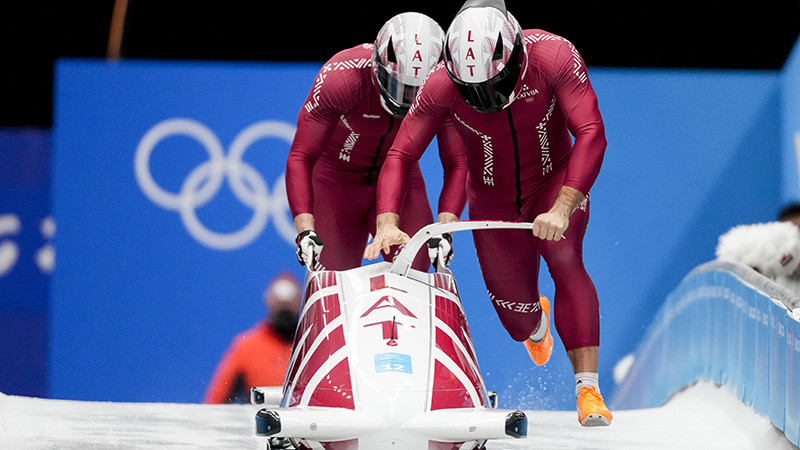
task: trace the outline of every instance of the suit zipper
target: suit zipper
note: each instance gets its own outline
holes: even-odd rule
[[[389,125],[387,130],[385,134],[381,136],[374,156],[372,160],[372,163],[368,170],[367,177],[367,184],[371,185],[375,182],[373,179],[373,175],[376,171],[378,159],[381,151],[382,146],[386,138],[392,131],[395,118],[392,116],[390,116]]]
[[[512,138],[514,151],[515,169],[516,204],[518,216],[522,214],[521,207],[521,186],[520,163],[519,146],[513,119],[510,108],[506,108],[507,116]]]

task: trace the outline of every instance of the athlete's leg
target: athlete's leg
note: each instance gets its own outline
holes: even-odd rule
[[[368,226],[365,214],[369,204],[370,193],[366,186],[337,182],[335,175],[320,174],[315,170],[314,177],[314,213],[315,229],[317,233],[323,240],[323,249],[320,255],[320,263],[328,270],[345,270],[361,266],[363,256],[363,252],[368,240]]]
[[[596,373],[598,369],[599,339],[599,303],[596,289],[583,263],[582,244],[588,223],[589,213],[589,198],[572,214],[568,228],[565,234],[566,239],[558,241],[540,241],[541,252],[555,285],[554,308],[553,316],[556,329],[566,349],[575,373],[591,372]],[[554,189],[542,203],[549,206],[557,194]]]
[[[589,201],[588,197],[570,217],[569,226],[564,234],[565,239],[557,241],[539,240],[539,248],[555,284],[554,309],[553,313],[554,323],[572,364],[575,375],[578,419],[583,426],[603,426],[611,424],[612,416],[600,394],[598,373],[599,337],[599,305],[596,289],[583,264],[582,243],[587,228],[589,215]],[[541,191],[530,214],[532,218],[551,207],[563,183],[557,178]]]
[[[597,293],[594,285],[584,266],[582,254],[582,242],[588,220],[589,211],[588,201],[571,215],[569,227],[565,233],[566,238],[559,241],[540,241],[541,251],[555,285],[554,308],[554,323],[567,351],[582,347],[599,345],[599,306]]]
[[[554,241],[536,239],[537,247],[545,261],[555,285],[555,293],[553,301],[553,322],[566,350],[582,347],[599,345],[599,307],[596,289],[583,263],[582,245],[589,218],[589,202],[588,197],[570,217],[569,225],[564,234],[565,239]],[[563,175],[556,177],[537,194],[535,201],[530,204],[525,216],[529,220],[533,220],[537,215],[549,210],[562,186]]]
[[[476,250],[483,277],[491,300],[501,322],[511,337],[517,341],[525,341],[536,330],[542,315],[539,301],[538,286],[538,274],[540,257],[536,250],[531,232],[527,230],[479,230],[473,232]]]

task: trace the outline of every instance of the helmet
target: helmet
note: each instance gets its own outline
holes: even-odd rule
[[[447,73],[458,88],[467,104],[481,112],[497,112],[511,104],[519,92],[518,82],[524,75],[527,64],[527,54],[520,25],[511,13],[507,12],[503,1],[489,0],[471,0],[466,2],[451,24],[446,35],[445,62]]]
[[[373,69],[375,78],[381,94],[381,105],[390,113],[396,117],[401,118],[406,114],[414,99],[417,91],[430,70],[441,60],[444,31],[433,19],[423,14],[414,12],[406,12],[393,17],[386,22],[381,29],[374,44],[373,59]]]
[[[269,312],[272,313],[285,310],[294,313],[295,315],[299,314],[302,302],[302,288],[300,283],[294,275],[287,271],[279,274],[273,279],[263,294],[263,300]]]

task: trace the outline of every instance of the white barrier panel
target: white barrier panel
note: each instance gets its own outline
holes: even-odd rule
[[[770,419],[796,445],[800,444],[800,323],[797,316],[800,306],[797,295],[743,265],[713,261],[700,266],[691,272],[667,298],[634,355],[634,363],[617,389],[611,405],[619,409],[654,407],[662,405],[676,392],[697,381],[708,380],[729,387],[744,403]]]

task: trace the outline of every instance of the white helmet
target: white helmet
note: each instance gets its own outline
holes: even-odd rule
[[[388,112],[400,118],[406,114],[414,99],[417,91],[430,70],[441,60],[444,31],[433,19],[423,14],[414,12],[406,12],[394,16],[383,25],[374,44],[373,67],[375,78],[381,94],[381,104]]]
[[[503,0],[468,0],[456,16],[447,31],[445,54],[445,65],[449,76],[457,86],[467,104],[481,112],[497,112],[509,105],[519,93],[518,82],[524,75],[527,64],[527,54],[521,28],[516,19],[507,11]]]

